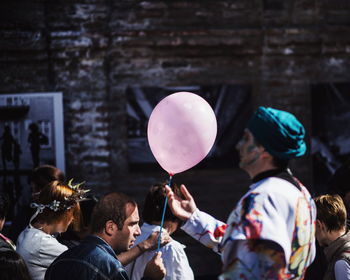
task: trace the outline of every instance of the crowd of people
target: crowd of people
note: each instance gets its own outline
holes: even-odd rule
[[[252,181],[248,191],[233,208],[226,222],[220,221],[197,208],[194,198],[185,186],[158,184],[152,186],[145,198],[142,214],[140,218],[137,204],[134,199],[123,193],[111,192],[99,198],[91,194],[80,183],[66,182],[64,174],[54,166],[39,166],[31,174],[32,200],[30,207],[24,208],[20,221],[14,220],[12,226],[17,245],[0,233],[0,264],[1,279],[31,279],[35,280],[78,279],[145,279],[195,279],[184,249],[184,245],[170,237],[179,228],[221,256],[222,270],[218,279],[334,279],[339,280],[350,279],[350,234],[348,227],[350,204],[349,168],[350,164],[346,164],[335,173],[329,185],[329,193],[312,198],[306,187],[293,175],[288,166],[290,160],[304,155],[306,151],[304,126],[291,113],[271,108],[259,107],[250,120],[242,138],[236,147],[240,157],[240,168],[247,172]],[[4,224],[10,201],[0,194],[0,232]],[[164,214],[164,222],[162,232],[160,227],[164,202],[167,197],[169,206]],[[161,248],[157,249],[158,238]],[[141,227],[140,219],[144,221]]]

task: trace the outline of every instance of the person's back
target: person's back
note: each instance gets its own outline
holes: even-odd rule
[[[142,217],[145,222],[141,228],[141,235],[137,237],[135,244],[136,245],[146,239],[152,233],[160,230],[160,224],[166,195],[165,190],[165,184],[156,184],[151,187],[146,197],[143,207]],[[185,246],[175,240],[173,240],[160,249],[167,274],[164,279],[183,280],[193,280],[194,278],[193,272],[189,264],[186,254],[184,250]],[[125,268],[131,280],[139,280],[143,277],[143,272],[147,264],[152,258],[156,251],[150,251],[144,253]],[[171,213],[170,209],[166,209],[164,217],[163,234],[166,230],[170,235],[176,231],[181,221]],[[181,195],[178,187],[174,184],[173,189],[179,195]]]
[[[112,279],[110,280],[128,279],[125,271],[112,248],[102,239],[94,235],[86,237],[80,244],[70,249],[59,256],[46,272],[45,279],[63,279],[67,280],[72,279],[90,279],[99,280]]]

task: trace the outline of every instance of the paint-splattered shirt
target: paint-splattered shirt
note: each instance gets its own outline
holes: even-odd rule
[[[237,206],[231,213],[226,224],[219,221],[204,212],[196,210],[191,217],[185,224],[182,229],[208,247],[221,254],[223,265],[223,270],[220,279],[303,279],[304,273],[315,257],[315,227],[316,211],[314,203],[307,189],[301,185],[298,187],[283,179],[275,177],[269,177],[252,184],[249,191],[242,197]]]

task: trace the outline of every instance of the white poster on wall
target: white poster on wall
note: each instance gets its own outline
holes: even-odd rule
[[[51,93],[27,93],[5,94],[0,94],[0,142],[1,148],[0,152],[1,156],[0,167],[2,174],[12,173],[16,171],[23,172],[31,170],[37,166],[45,164],[53,165],[65,172],[64,145],[63,112],[62,92],[53,92]]]

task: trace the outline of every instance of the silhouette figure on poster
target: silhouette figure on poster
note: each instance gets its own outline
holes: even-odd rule
[[[28,136],[28,141],[30,144],[30,148],[32,156],[33,166],[33,168],[39,166],[40,160],[40,154],[41,144],[47,144],[48,140],[48,139],[44,134],[39,131],[39,126],[35,123],[30,123],[29,128],[30,132]]]
[[[19,143],[17,142],[19,141],[14,140],[13,145],[13,159],[14,167],[16,171],[19,170],[20,162],[20,156],[22,153],[21,147]]]
[[[2,141],[1,149],[2,151],[2,157],[3,169],[6,170],[7,170],[7,162],[11,162],[13,159],[13,154],[12,156],[14,141],[13,135],[12,137],[10,126],[6,125],[4,128],[4,131],[2,137],[0,138]]]

